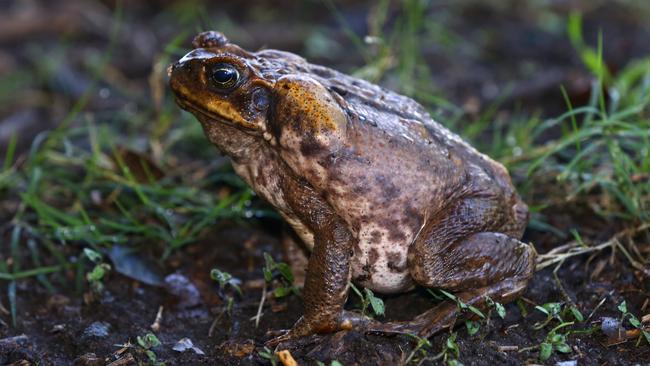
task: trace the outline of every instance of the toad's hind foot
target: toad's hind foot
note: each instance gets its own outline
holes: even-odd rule
[[[492,286],[481,288],[456,294],[457,301],[462,301],[463,305],[475,307],[479,309],[485,309],[488,298],[496,302],[505,303],[509,302],[522,293],[526,286],[528,280],[512,280],[508,279],[496,284]],[[425,312],[414,319],[413,322],[418,329],[418,336],[427,338],[453,325],[459,317],[470,318],[476,316],[474,313],[463,313],[459,305],[449,301],[447,301],[434,308]]]
[[[419,315],[411,321],[405,322],[398,322],[380,323],[375,321],[365,324],[362,330],[368,333],[393,334],[407,334],[427,338],[446,329],[453,326],[458,318],[470,318],[476,315],[462,311],[457,303],[448,300]],[[527,281],[505,280],[492,286],[477,289],[456,294],[457,299],[467,306],[471,306],[479,308],[485,308],[487,299],[488,298],[498,302],[508,302],[521,293],[525,288]]]
[[[427,338],[454,325],[458,318],[469,318],[476,315],[462,310],[459,304],[450,300],[446,300],[442,303],[416,317],[412,321],[400,322],[387,322],[383,323],[360,314],[347,311],[342,312],[339,325],[330,331],[342,331],[353,330],[365,333],[375,333],[388,335],[395,334],[401,334]],[[521,280],[507,279],[493,285],[455,294],[457,301],[463,302],[463,308],[471,306],[484,310],[488,298],[498,302],[510,302],[526,288],[527,279]],[[266,346],[273,346],[290,341],[294,341],[303,337],[317,333],[322,333],[310,327],[310,323],[302,317],[291,330],[273,334],[276,337],[267,342]]]
[[[440,242],[439,235],[435,234],[416,242],[409,251],[409,264],[412,276],[420,285],[430,288],[443,288],[456,294],[457,298],[465,304],[485,309],[486,298],[503,303],[509,302],[522,293],[534,272],[536,253],[532,247],[502,233],[494,232],[480,232],[455,241],[447,245]],[[420,336],[427,337],[452,325],[457,317],[461,315],[457,305],[449,301],[415,318],[412,323]],[[433,257],[430,253],[437,253]]]

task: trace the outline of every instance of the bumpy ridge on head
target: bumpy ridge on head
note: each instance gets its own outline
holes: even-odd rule
[[[228,39],[226,37],[223,33],[215,31],[207,31],[198,34],[193,40],[192,44],[194,48],[201,48],[222,47],[229,43]]]

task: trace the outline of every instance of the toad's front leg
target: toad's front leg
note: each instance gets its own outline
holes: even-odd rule
[[[306,278],[303,290],[304,306],[304,314],[291,329],[283,335],[271,340],[266,344],[273,345],[286,340],[298,338],[317,333],[330,333],[335,331],[352,329],[355,323],[362,322],[363,318],[348,316],[343,310],[347,297],[351,274],[350,263],[354,239],[343,220],[337,216],[325,201],[307,184],[291,177],[287,177],[284,181],[284,188],[290,193],[286,195],[288,202],[294,213],[314,234],[314,246],[308,262]]]

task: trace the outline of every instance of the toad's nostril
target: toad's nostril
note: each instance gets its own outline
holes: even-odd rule
[[[179,71],[189,72],[191,70],[190,66],[188,62],[177,62],[170,64],[167,68],[167,76],[172,77],[174,73],[176,73]]]
[[[179,62],[177,62],[170,64],[167,68],[167,75],[171,77],[173,72],[174,72],[179,69],[184,67],[185,66],[183,63]]]

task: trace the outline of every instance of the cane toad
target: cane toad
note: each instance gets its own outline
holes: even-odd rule
[[[273,341],[277,342],[308,335],[354,328],[383,332],[413,332],[425,337],[451,325],[458,314],[457,306],[450,302],[440,304],[409,322],[379,323],[343,309],[351,281],[380,293],[399,293],[420,286],[445,289],[453,292],[466,303],[482,307],[487,296],[496,301],[507,302],[522,293],[534,270],[535,250],[519,240],[527,223],[528,210],[517,194],[506,169],[433,120],[421,105],[413,100],[368,82],[307,61],[295,54],[269,49],[253,52],[242,49],[217,32],[203,32],[193,40],[194,49],[169,68],[170,85],[180,106],[196,116],[210,141],[231,158],[235,171],[262,197],[275,207],[311,251],[304,287],[304,314],[294,327]]]

